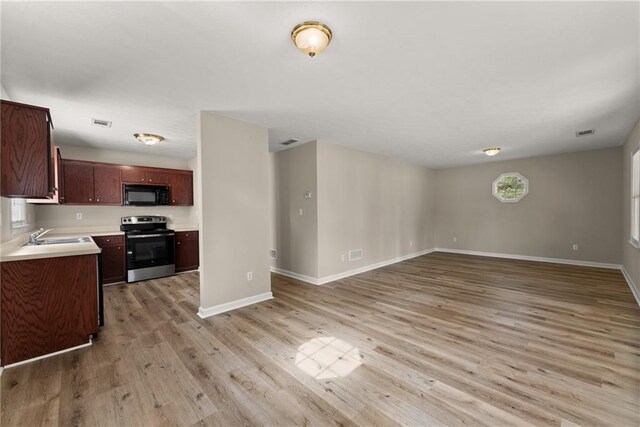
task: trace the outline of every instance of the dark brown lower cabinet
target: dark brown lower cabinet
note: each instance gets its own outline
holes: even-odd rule
[[[3,366],[88,343],[90,335],[98,332],[97,255],[87,255],[2,262],[0,266],[1,294],[1,321],[0,334],[1,362]]]
[[[125,241],[123,235],[113,235],[109,236],[92,236],[93,239],[102,250],[102,276],[103,284],[115,283],[124,281],[126,273],[125,262]]]
[[[187,231],[185,232],[176,232],[175,235],[176,248],[175,252],[176,260],[176,272],[180,272],[193,270],[197,270],[199,266],[199,248],[198,231]]]

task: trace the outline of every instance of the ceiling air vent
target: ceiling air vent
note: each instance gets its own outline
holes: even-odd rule
[[[92,125],[100,127],[109,128],[112,126],[112,122],[111,121],[93,118],[92,119]]]
[[[576,131],[576,137],[581,137],[585,136],[594,135],[595,133],[595,129],[588,129],[586,130]]]
[[[286,146],[291,145],[300,141],[301,140],[293,138],[280,143],[282,145]]]

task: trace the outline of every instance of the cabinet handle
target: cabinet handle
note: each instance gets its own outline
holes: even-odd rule
[[[92,198],[89,198],[90,203],[92,200]]]
[[[177,242],[177,245],[180,245],[181,243],[182,242]]]
[[[149,179],[149,182],[152,182],[152,179]]]
[[[189,233],[186,233],[186,237],[189,237]]]
[[[106,242],[110,242],[110,239],[106,239]]]
[[[177,202],[174,200],[176,199],[172,200],[172,204],[173,203]]]
[[[121,247],[120,246],[116,249],[121,250]]]
[[[101,200],[99,198],[95,200],[98,202]]]

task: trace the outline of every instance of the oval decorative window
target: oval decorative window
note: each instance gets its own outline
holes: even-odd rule
[[[505,173],[500,175],[492,184],[492,193],[496,198],[502,202],[517,202],[527,195],[529,184],[527,179],[517,172],[510,173]]]

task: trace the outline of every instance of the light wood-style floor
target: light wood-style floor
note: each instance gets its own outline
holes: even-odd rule
[[[199,297],[197,273],[105,289],[107,325],[93,347],[6,370],[2,376],[2,426],[73,425],[279,425],[439,425],[590,425],[639,426],[640,420],[640,311],[619,271],[439,253],[434,253],[323,286],[308,285],[277,275],[273,275],[273,300],[203,320],[196,317]]]

